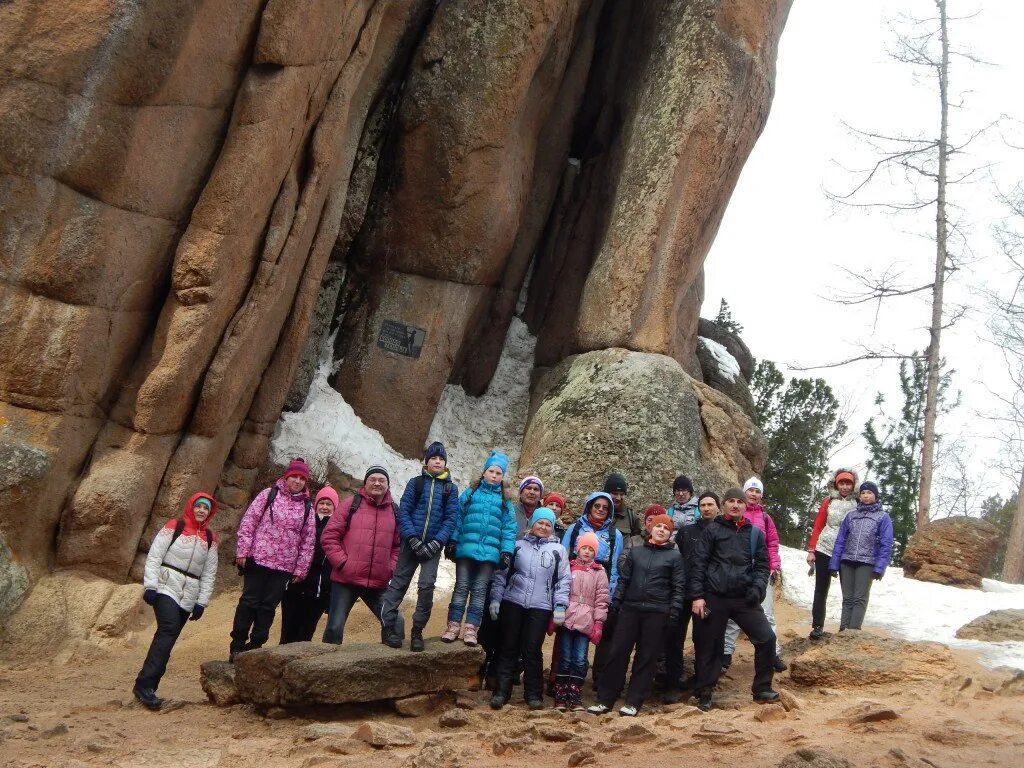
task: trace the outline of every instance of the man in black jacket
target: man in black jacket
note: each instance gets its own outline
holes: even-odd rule
[[[695,545],[688,568],[687,596],[692,602],[696,656],[694,688],[699,708],[707,712],[712,706],[712,693],[721,671],[720,661],[726,624],[731,618],[750,639],[755,649],[755,669],[752,690],[754,700],[761,703],[777,701],[780,695],[772,689],[775,636],[760,604],[765,594],[770,571],[764,534],[744,518],[745,498],[740,488],[730,488],[724,495],[724,514],[709,524]]]
[[[650,692],[658,653],[662,650],[666,624],[679,623],[684,598],[685,581],[682,561],[670,538],[674,529],[671,518],[663,514],[651,518],[651,537],[644,545],[631,549],[619,570],[617,585],[609,610],[609,616],[619,614],[618,628],[612,641],[605,672],[598,680],[598,704],[587,710],[594,714],[602,714],[609,711],[622,690],[630,655],[636,649],[625,705],[619,710],[621,716],[635,716]]]

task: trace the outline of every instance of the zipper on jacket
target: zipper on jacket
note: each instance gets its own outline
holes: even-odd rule
[[[437,479],[431,474],[431,485],[428,500],[428,506],[426,512],[424,527],[420,539],[425,543],[426,534],[431,514],[434,486]]]

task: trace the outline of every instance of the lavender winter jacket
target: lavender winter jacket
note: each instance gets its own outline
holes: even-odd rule
[[[316,534],[315,513],[306,514],[306,505],[310,495],[305,491],[296,498],[292,498],[282,478],[276,482],[277,493],[271,507],[267,509],[267,499],[270,492],[269,488],[263,490],[253,499],[240,522],[236,545],[236,558],[249,558],[264,567],[292,574],[300,579],[304,579],[310,567],[314,549]]]
[[[883,576],[891,558],[894,538],[892,520],[878,502],[870,505],[859,505],[844,518],[839,530],[830,562],[830,570],[839,571],[841,561],[872,564],[875,573]]]
[[[567,607],[571,583],[568,554],[555,536],[541,539],[531,533],[516,541],[512,557],[512,563],[508,569],[498,571],[494,574],[491,585],[491,602],[509,601],[528,609],[552,610],[556,606]]]

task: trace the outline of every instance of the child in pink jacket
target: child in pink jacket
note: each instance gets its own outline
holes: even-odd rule
[[[581,689],[587,674],[589,643],[596,645],[600,642],[609,605],[609,582],[604,566],[594,561],[599,545],[597,537],[592,531],[580,535],[577,541],[577,558],[570,562],[571,582],[570,597],[563,626],[559,629],[556,641],[559,645],[558,673],[555,689],[555,706],[559,709],[583,710]]]

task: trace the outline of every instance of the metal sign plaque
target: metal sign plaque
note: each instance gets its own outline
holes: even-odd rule
[[[384,320],[377,340],[377,346],[382,349],[414,359],[418,359],[421,353],[425,339],[426,333],[424,329],[389,320]]]

